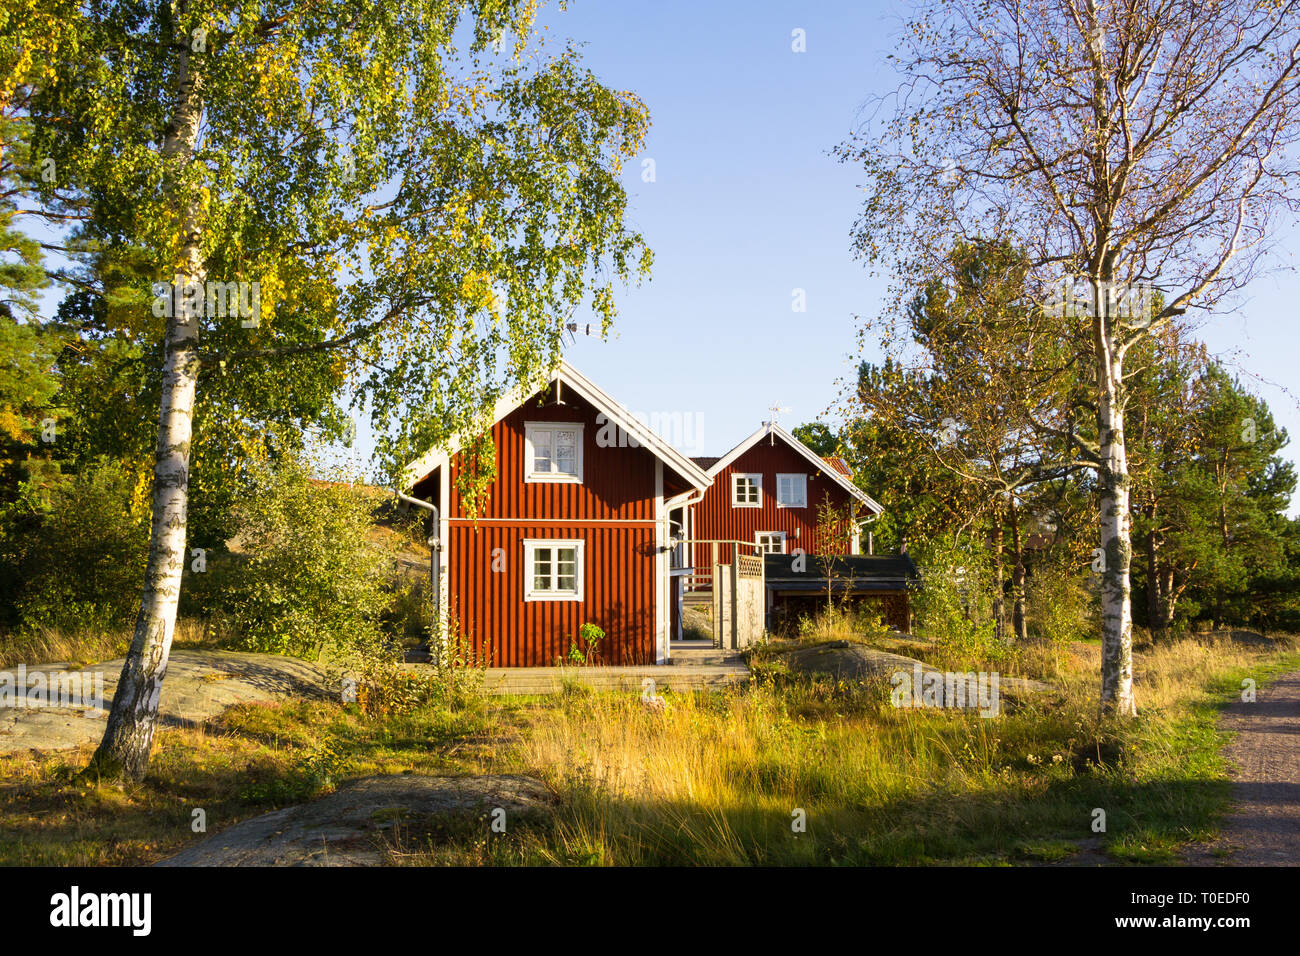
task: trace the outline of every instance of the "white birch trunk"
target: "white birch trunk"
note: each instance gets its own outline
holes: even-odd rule
[[[1124,430],[1123,385],[1123,350],[1118,339],[1119,317],[1112,315],[1108,281],[1093,280],[1094,334],[1098,360],[1098,400],[1097,415],[1101,468],[1099,473],[1101,488],[1100,542],[1104,563],[1101,573],[1102,649],[1101,702],[1103,710],[1125,716],[1137,714],[1132,685],[1132,660],[1130,486]]]
[[[152,493],[152,528],[145,582],[133,636],[110,711],[104,737],[91,762],[90,771],[139,779],[145,775],[155,732],[162,685],[175,628],[182,572],[186,558],[187,499],[193,413],[199,367],[197,350],[200,316],[175,307],[166,322],[160,417]],[[202,249],[202,208],[198,198],[189,194],[182,175],[192,159],[202,110],[199,79],[192,73],[188,47],[183,38],[178,48],[178,88],[170,127],[163,144],[163,156],[174,164],[169,171],[182,235],[174,279],[175,291],[206,281],[206,271]],[[202,308],[202,293],[184,299]]]

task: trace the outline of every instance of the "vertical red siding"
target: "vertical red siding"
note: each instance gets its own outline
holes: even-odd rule
[[[536,525],[517,527],[453,525],[451,545],[455,556],[450,565],[451,614],[478,654],[485,654],[493,666],[545,666],[564,656],[584,623],[595,623],[607,633],[600,650],[601,664],[653,664],[655,657],[654,529],[650,527]],[[524,601],[524,544],[526,538],[580,539],[585,542],[583,601]]]
[[[646,449],[627,447],[600,448],[596,441],[601,427],[596,422],[596,411],[567,390],[563,392],[565,405],[540,405],[534,397],[499,421],[493,429],[497,458],[497,477],[490,490],[490,496],[478,517],[484,519],[545,518],[559,520],[595,519],[646,520],[654,519],[655,459]],[[526,483],[523,478],[525,465],[525,422],[575,422],[583,424],[584,479],[582,483]],[[465,517],[467,513],[454,482],[451,489],[450,518]],[[463,465],[459,454],[452,459],[453,474]]]
[[[799,548],[810,554],[817,551],[816,533],[818,509],[829,494],[831,505],[841,509],[854,498],[828,475],[829,465],[820,470],[778,437],[762,439],[714,477],[712,484],[695,508],[694,538],[754,541],[757,531],[786,531],[786,552]],[[761,508],[738,508],[731,505],[731,482],[733,473],[762,473]],[[807,508],[777,508],[777,473],[807,474]],[[711,548],[706,545],[696,545],[696,567],[707,567],[711,560]],[[721,547],[718,560],[729,563],[731,547]]]
[[[655,457],[641,447],[599,447],[596,410],[565,389],[563,406],[531,399],[493,426],[498,472],[476,519],[471,521],[453,480],[448,511],[451,523],[445,554],[448,578],[448,611],[458,631],[494,666],[547,666],[566,654],[583,623],[595,623],[607,633],[600,650],[601,664],[653,663],[655,659]],[[524,540],[530,538],[578,539],[585,542],[582,601],[525,601]],[[532,421],[570,421],[583,423],[584,483],[525,483],[525,425]],[[462,465],[459,454],[452,459],[453,476]]]

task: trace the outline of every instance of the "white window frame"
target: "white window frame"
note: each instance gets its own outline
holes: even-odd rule
[[[731,490],[731,503],[733,508],[762,508],[762,473],[732,473],[730,482]],[[738,488],[738,479],[750,479],[755,487],[756,495],[756,500],[752,502],[738,500],[737,492]]]
[[[776,478],[776,499],[778,508],[807,508],[807,473],[777,473]],[[797,489],[799,493],[797,502],[782,502],[781,497],[782,479],[797,479]]]
[[[582,601],[585,588],[585,541],[578,539],[524,539],[524,598],[526,602],[545,601]],[[536,590],[534,572],[536,551],[540,548],[571,548],[575,548],[575,589],[571,591],[545,590]],[[558,576],[553,570],[552,581]]]
[[[525,422],[525,483],[583,483],[584,467],[583,456],[584,436],[582,423],[555,422]],[[536,470],[535,449],[535,436],[540,432],[554,433],[561,431],[577,431],[575,453],[575,473],[547,471],[542,473]]]
[[[786,554],[787,532],[783,531],[757,531],[755,534],[755,544],[759,554]],[[763,548],[761,538],[768,537],[779,538],[780,544],[780,551],[770,551]]]

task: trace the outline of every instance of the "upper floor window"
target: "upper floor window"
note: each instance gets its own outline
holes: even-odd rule
[[[732,475],[732,507],[761,507],[761,496],[762,474],[742,474],[738,473]]]
[[[807,507],[807,474],[777,474],[777,507],[802,508]]]
[[[573,423],[531,422],[525,424],[525,481],[554,481],[581,482],[583,477],[582,425]]]

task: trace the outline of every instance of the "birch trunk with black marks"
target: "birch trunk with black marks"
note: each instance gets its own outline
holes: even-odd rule
[[[993,615],[995,626],[995,635],[998,640],[1005,640],[1005,599],[1004,588],[1005,584],[1004,561],[1004,524],[1002,512],[998,510],[995,517],[994,570]]]
[[[160,698],[175,627],[182,573],[186,555],[187,501],[193,412],[199,368],[198,334],[204,294],[193,296],[173,295],[172,315],[166,319],[160,416],[152,493],[152,528],[144,588],[133,635],[108,718],[105,735],[90,764],[90,772],[139,779],[145,775],[156,729]],[[178,86],[171,120],[163,145],[181,237],[172,290],[201,288],[207,276],[202,245],[202,204],[184,174],[193,157],[202,110],[200,79],[194,72],[184,37],[178,45]],[[177,300],[195,306],[186,309]]]
[[[1101,704],[1103,711],[1128,716],[1137,714],[1132,685],[1132,653],[1130,481],[1124,431],[1123,347],[1117,315],[1112,314],[1109,277],[1094,276],[1092,281],[1094,342],[1097,353],[1098,394],[1097,419],[1100,454],[1099,480],[1101,500],[1100,528],[1101,566],[1102,661]]]
[[[1018,509],[1013,494],[1009,500],[1009,518],[1012,535],[1013,564],[1012,573],[1013,606],[1012,611],[1013,641],[1023,645],[1028,639],[1026,610],[1026,595],[1025,591],[1026,569],[1024,564],[1022,539],[1020,534]]]

